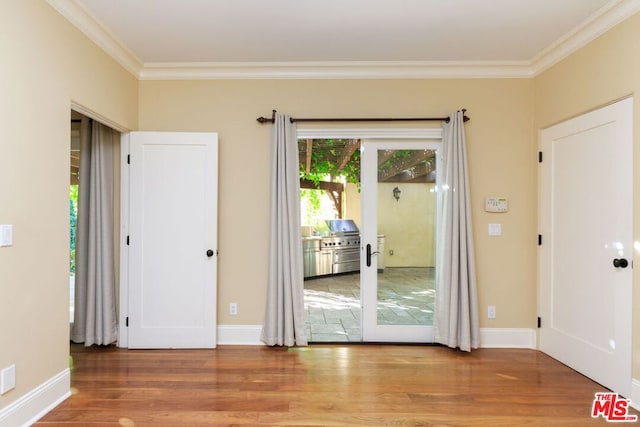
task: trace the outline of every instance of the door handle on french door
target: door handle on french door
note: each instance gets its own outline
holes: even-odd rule
[[[380,253],[378,251],[372,252],[371,249],[371,244],[367,244],[366,247],[366,266],[369,267],[371,266],[371,259],[372,255]]]
[[[616,268],[624,268],[628,267],[629,264],[627,259],[623,258],[617,259],[619,258],[615,258],[614,260],[613,258],[613,266]]]

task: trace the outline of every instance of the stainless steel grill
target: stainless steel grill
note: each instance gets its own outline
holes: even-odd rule
[[[317,236],[303,238],[304,278],[359,271],[360,265],[361,244],[359,230],[353,220],[326,220],[330,232],[328,236],[321,237]],[[377,235],[377,269],[379,273],[384,272],[385,264],[384,254],[385,250],[385,235]]]
[[[332,256],[332,263],[331,274],[345,273],[348,272],[359,271],[360,267],[360,240],[359,229],[353,220],[345,219],[340,219],[336,220],[325,220],[330,231],[330,235],[321,239],[321,247],[324,249],[331,249],[333,253]]]
[[[320,237],[304,237],[303,239],[304,278],[357,271],[360,269],[360,237],[358,228],[353,220],[325,220],[330,231],[328,236]]]

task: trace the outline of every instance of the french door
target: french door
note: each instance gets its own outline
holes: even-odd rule
[[[362,336],[364,342],[433,342],[432,326],[435,297],[435,270],[437,254],[436,248],[439,213],[438,175],[440,170],[440,142],[431,140],[370,140],[364,139],[361,148],[361,270]]]

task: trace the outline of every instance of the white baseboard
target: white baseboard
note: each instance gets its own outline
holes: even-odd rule
[[[70,370],[66,369],[26,394],[0,411],[0,426],[29,426],[37,421],[70,396]]]
[[[631,401],[631,406],[635,409],[640,411],[640,380],[633,378],[632,379],[632,388],[631,395],[629,398]]]
[[[518,348],[537,349],[536,338],[536,333],[535,329],[521,328],[481,328],[480,331],[481,348]]]
[[[219,325],[217,328],[217,345],[265,345],[260,338],[262,329],[262,325]]]
[[[536,333],[535,329],[520,328],[480,328],[481,348],[521,348],[536,349]],[[218,338],[217,345],[265,345],[260,339],[262,325],[219,325],[217,329]]]

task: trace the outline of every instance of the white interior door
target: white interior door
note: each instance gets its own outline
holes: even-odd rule
[[[217,133],[206,133],[131,132],[130,136],[129,249],[129,289],[128,348],[214,348],[216,343],[217,210]]]
[[[541,350],[612,390],[630,398],[631,374],[632,205],[632,98],[618,102],[541,131],[542,146],[540,220],[542,239],[540,254],[540,304],[541,324],[539,346]]]
[[[437,179],[440,161],[440,142],[426,141],[384,141],[364,140],[362,145],[361,168],[361,197],[362,209],[361,232],[361,258],[362,337],[365,342],[433,342],[433,310],[435,299],[435,272],[438,213]],[[401,164],[413,165],[420,161],[417,167],[405,170]]]

